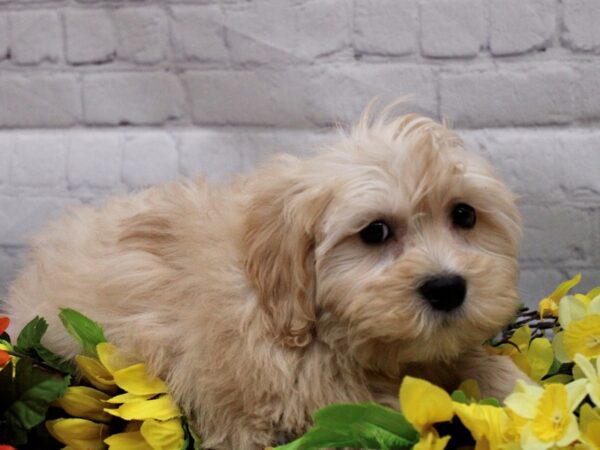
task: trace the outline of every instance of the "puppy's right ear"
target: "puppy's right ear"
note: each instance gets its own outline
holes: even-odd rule
[[[247,273],[256,286],[259,303],[266,315],[271,333],[288,347],[304,347],[310,343],[316,319],[314,300],[315,279],[314,266],[314,250],[317,227],[331,197],[321,185],[317,186],[303,173],[301,161],[295,158],[285,158],[264,169],[248,185],[251,197],[246,214],[244,241],[246,252],[245,264]]]

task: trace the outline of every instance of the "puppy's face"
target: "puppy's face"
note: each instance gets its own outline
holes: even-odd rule
[[[360,126],[345,140],[324,154],[302,163],[295,171],[296,182],[285,202],[282,227],[290,232],[303,235],[304,252],[296,251],[295,257],[303,259],[301,271],[304,275],[304,296],[299,306],[294,298],[275,300],[295,304],[288,316],[288,324],[301,317],[316,324],[316,334],[330,344],[348,350],[363,364],[374,369],[394,372],[400,362],[420,362],[454,358],[464,349],[479,343],[497,332],[514,312],[517,300],[517,249],[520,232],[519,219],[512,195],[483,160],[465,151],[459,139],[446,128],[426,119],[409,116],[387,123]],[[294,250],[289,263],[274,269],[293,271]],[[299,222],[303,224],[295,229],[288,225]],[[282,238],[294,241],[296,237],[287,235]]]

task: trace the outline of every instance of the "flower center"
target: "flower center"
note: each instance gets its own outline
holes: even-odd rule
[[[600,338],[599,336],[591,335],[587,337],[587,341],[586,344],[588,348],[593,349],[599,346],[600,346]]]

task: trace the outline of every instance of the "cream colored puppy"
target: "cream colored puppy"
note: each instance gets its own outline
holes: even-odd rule
[[[383,115],[373,121],[366,115],[346,137],[316,156],[303,161],[287,155],[225,188],[211,188],[200,181],[163,185],[137,194],[111,200],[102,208],[83,207],[53,224],[35,238],[29,261],[12,287],[8,301],[9,313],[17,329],[37,314],[51,322],[46,345],[70,358],[79,351],[57,320],[58,307],[73,307],[101,323],[109,339],[126,351],[145,359],[154,373],[166,380],[176,400],[189,414],[207,449],[255,450],[275,443],[281,436],[296,437],[308,429],[313,411],[330,403],[375,401],[397,407],[398,387],[405,373],[423,376],[451,390],[465,378],[476,378],[486,395],[505,396],[521,374],[508,359],[485,353],[480,343],[498,331],[514,313],[517,302],[519,219],[513,196],[485,161],[465,150],[460,139],[446,127],[414,114],[389,120]]]

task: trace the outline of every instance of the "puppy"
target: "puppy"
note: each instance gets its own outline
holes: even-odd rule
[[[486,162],[465,150],[460,139],[446,127],[416,114],[390,118],[387,112],[373,119],[368,113],[341,141],[308,160],[284,156],[228,187],[209,187],[201,181],[172,183],[110,201],[102,208],[83,207],[53,224],[35,238],[29,261],[9,292],[8,309],[16,330],[37,314],[51,322],[45,345],[69,358],[80,350],[57,321],[58,307],[73,307],[102,324],[108,338],[124,351],[144,359],[153,373],[165,379],[174,397],[190,417],[206,448],[252,450],[275,444],[279,436],[297,437],[309,428],[313,411],[330,403],[375,401],[398,408],[398,387],[405,374],[424,377],[450,390],[469,377],[478,381],[484,394],[503,398],[523,374],[506,358],[487,354],[480,344],[507,323],[517,304],[519,217],[512,195]]]

